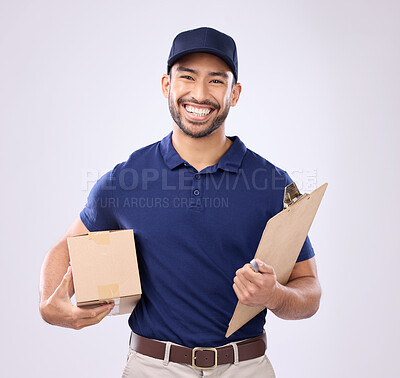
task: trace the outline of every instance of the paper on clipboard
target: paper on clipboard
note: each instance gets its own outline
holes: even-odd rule
[[[328,184],[325,183],[310,194],[294,196],[289,190],[285,190],[285,206],[286,208],[269,220],[265,228],[256,252],[255,257],[261,260],[274,268],[278,282],[286,285],[308,233]],[[230,322],[226,335],[227,338],[235,332],[259,313],[266,308],[263,306],[248,306],[238,302],[237,306]]]

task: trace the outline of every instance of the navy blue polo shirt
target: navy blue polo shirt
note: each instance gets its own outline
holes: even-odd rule
[[[263,332],[266,311],[262,312],[226,340],[225,333],[237,302],[237,298],[232,287],[236,270],[253,258],[267,221],[282,210],[284,189],[291,181],[287,173],[247,148],[238,137],[229,137],[234,143],[215,165],[206,168],[199,172],[179,156],[171,141],[172,132],[160,141],[133,152],[127,161],[119,164],[99,179],[89,194],[86,206],[80,214],[82,221],[90,231],[122,229],[133,229],[143,293],[140,301],[129,318],[129,325],[134,332],[146,337],[173,342],[190,347],[199,346],[220,346],[228,342],[256,336]],[[297,261],[303,261],[314,256],[313,248],[307,237]]]

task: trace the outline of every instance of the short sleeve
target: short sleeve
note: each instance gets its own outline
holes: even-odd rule
[[[307,260],[315,256],[314,250],[312,246],[308,236],[307,236],[296,262],[300,262],[306,260]]]
[[[115,208],[118,202],[117,191],[115,184],[114,175],[113,175],[115,168],[111,171],[110,171],[101,177],[92,188],[87,199],[86,205],[79,215],[83,223],[89,231],[94,232],[94,231],[113,230],[119,229],[119,225],[115,216]]]
[[[307,236],[305,241],[300,252],[297,260],[296,263],[299,262],[307,260],[315,256],[314,250],[310,241],[309,237]],[[286,179],[286,185],[288,185],[294,181],[289,176],[285,171]]]

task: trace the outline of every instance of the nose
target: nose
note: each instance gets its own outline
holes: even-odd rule
[[[208,99],[208,89],[206,83],[200,80],[198,80],[192,88],[192,95],[196,100],[200,102],[204,101]]]

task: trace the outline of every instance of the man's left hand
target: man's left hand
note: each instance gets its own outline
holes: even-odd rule
[[[256,259],[259,269],[258,273],[255,272],[250,264],[246,264],[241,268],[237,270],[234,280],[233,288],[240,302],[246,305],[253,306],[257,306],[261,305],[273,310],[278,307],[280,294],[282,285],[277,280],[275,272],[272,266],[266,264],[259,259]]]

